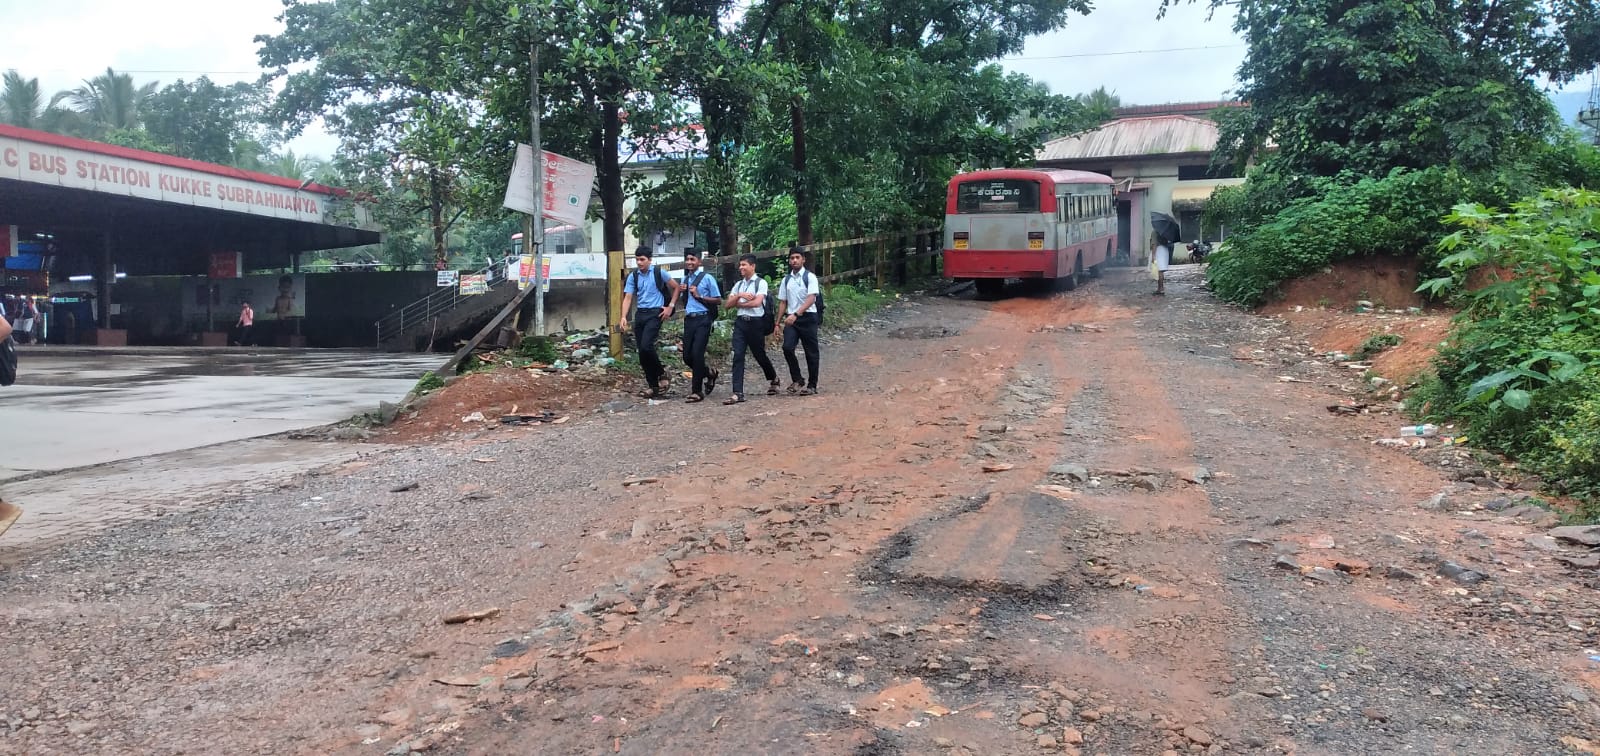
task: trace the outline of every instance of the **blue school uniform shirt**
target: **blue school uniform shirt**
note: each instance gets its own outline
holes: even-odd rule
[[[636,270],[628,275],[625,285],[624,292],[634,294],[636,307],[641,310],[652,309],[661,309],[665,307],[665,301],[661,293],[658,289],[655,280],[656,270],[652,264],[650,270],[640,271]],[[663,281],[667,277],[663,271]],[[636,281],[638,284],[636,291]]]
[[[715,278],[706,271],[695,288],[700,295],[709,298],[720,298],[721,294],[719,286]],[[686,292],[684,297],[687,301],[684,310],[686,314],[695,314],[708,312],[708,308],[703,303]],[[700,274],[686,274],[684,280],[687,281]]]

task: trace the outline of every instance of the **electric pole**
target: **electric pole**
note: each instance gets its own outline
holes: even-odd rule
[[[540,36],[537,16],[532,16],[534,32],[530,42],[530,94],[531,144],[534,164],[533,179],[533,199],[535,210],[532,218],[530,243],[533,255],[534,271],[533,279],[535,304],[534,323],[535,335],[545,336],[545,311],[543,254],[544,236],[544,221],[543,217],[545,172],[541,139],[541,117],[539,49]]]

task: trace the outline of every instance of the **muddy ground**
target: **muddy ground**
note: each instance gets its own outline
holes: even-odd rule
[[[1350,401],[1360,377],[1318,361],[1286,324],[1215,305],[1186,270],[1161,299],[1142,281],[1097,281],[1075,292],[1017,295],[999,302],[923,297],[886,311],[866,334],[829,345],[819,397],[760,397],[741,405],[619,405],[557,425],[480,430],[302,477],[271,493],[138,524],[42,553],[0,572],[0,753],[500,753],[757,754],[1568,753],[1600,743],[1595,579],[1553,560],[1549,516],[1462,462],[1446,469],[1371,441],[1394,434],[1396,416],[1330,414],[1327,406]],[[494,616],[453,625],[444,619],[475,611]]]

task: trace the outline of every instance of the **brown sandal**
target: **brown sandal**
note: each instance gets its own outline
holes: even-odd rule
[[[698,394],[690,394],[685,400],[686,403],[697,403],[703,401],[704,397]]]
[[[767,393],[770,396],[775,396],[780,393],[781,385],[781,381],[775,380],[770,382],[769,389]]]
[[[735,394],[723,401],[723,405],[732,405],[745,402],[743,396]]]

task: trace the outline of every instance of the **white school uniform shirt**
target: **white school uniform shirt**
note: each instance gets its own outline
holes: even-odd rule
[[[742,317],[759,317],[765,315],[764,297],[768,292],[768,286],[764,279],[758,275],[750,279],[742,279],[734,285],[730,294],[753,293],[763,296],[762,304],[752,308],[737,308],[737,314]]]
[[[791,273],[785,276],[782,282],[779,295],[786,304],[786,313],[795,314],[808,296],[820,294],[819,282],[814,274],[806,273]],[[806,312],[810,313],[815,311],[815,302]]]

